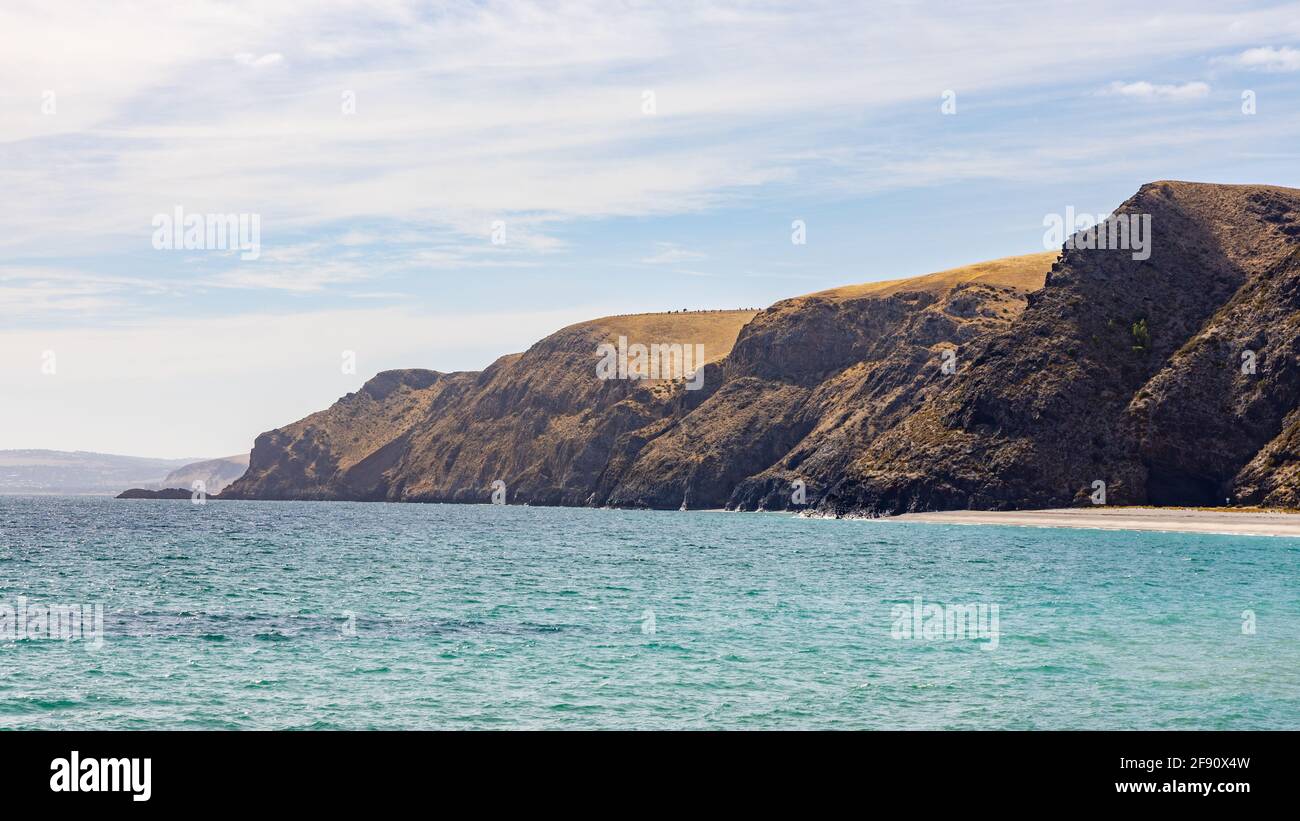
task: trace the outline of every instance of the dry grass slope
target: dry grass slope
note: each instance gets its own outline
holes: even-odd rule
[[[795,299],[826,298],[833,300],[845,300],[864,297],[881,298],[907,291],[942,292],[962,283],[980,283],[989,285],[1015,288],[1019,290],[1032,291],[1042,287],[1047,273],[1060,254],[1058,250],[1010,257],[987,261],[915,277],[851,285],[813,293]]]
[[[619,336],[625,336],[630,344],[676,343],[687,344],[704,344],[705,363],[719,361],[730,353],[743,326],[756,315],[757,310],[698,311],[635,314],[606,317],[588,321],[571,327],[576,328],[592,328],[600,331],[608,342],[616,343]]]

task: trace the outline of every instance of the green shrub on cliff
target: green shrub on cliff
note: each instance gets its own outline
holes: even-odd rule
[[[1131,348],[1135,351],[1145,351],[1149,347],[1150,339],[1146,319],[1142,318],[1133,324],[1131,328],[1131,332],[1134,344]]]

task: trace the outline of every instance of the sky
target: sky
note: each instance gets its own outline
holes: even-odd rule
[[[1044,250],[1044,217],[1067,210],[1105,215],[1147,182],[1165,179],[1300,186],[1300,3],[1211,2],[943,3],[903,2],[413,2],[219,3],[177,0],[123,4],[5,0],[0,18],[0,448],[86,450],[154,457],[214,457],[248,451],[256,435],[324,408],[382,369],[476,370],[570,323],[611,313],[766,306],[781,298],[851,283],[911,276],[992,258]],[[255,247],[167,247],[166,221],[181,216],[232,215],[258,227]],[[791,241],[800,220],[806,242]]]

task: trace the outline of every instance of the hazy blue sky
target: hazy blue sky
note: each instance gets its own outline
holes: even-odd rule
[[[948,3],[884,2],[712,3],[316,3],[311,11],[253,3],[164,2],[131,4],[5,2],[0,12],[0,448],[84,449],[157,456],[219,456],[249,449],[254,435],[322,408],[382,368],[477,369],[574,320],[629,311],[754,306],[840,284],[918,274],[984,259],[1041,250],[1046,213],[1109,211],[1145,182],[1164,178],[1300,185],[1300,4],[1211,2]],[[258,214],[261,257],[244,261],[236,250],[155,250],[153,218],[181,207],[187,213]],[[806,222],[807,244],[791,244],[791,221]],[[341,373],[342,350],[356,351],[357,374]],[[943,114],[944,91],[955,92],[956,114]],[[1254,91],[1256,114],[1243,113],[1243,91]],[[505,223],[505,244],[492,243],[493,221]]]

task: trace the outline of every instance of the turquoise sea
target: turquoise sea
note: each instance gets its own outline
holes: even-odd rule
[[[121,501],[100,498],[0,497],[0,606],[102,604],[104,643],[13,635],[0,641],[0,728],[67,728],[846,728],[1169,728],[1173,729],[1300,728],[1300,541],[1286,539],[801,519],[781,514],[622,511],[479,505]],[[981,638],[895,638],[897,608],[919,598],[928,603],[998,605],[998,647]],[[1253,634],[1243,632],[1243,611],[1253,611]]]

